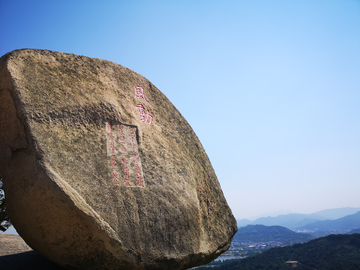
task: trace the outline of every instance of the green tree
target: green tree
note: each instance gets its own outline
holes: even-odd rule
[[[2,188],[3,184],[2,183],[2,179],[0,175],[0,230],[4,232],[11,226],[10,220],[7,214],[5,202],[5,197],[4,192]]]

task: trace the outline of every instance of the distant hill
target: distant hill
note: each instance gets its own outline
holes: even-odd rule
[[[341,218],[345,216],[353,214],[360,211],[360,208],[345,207],[345,208],[329,209],[313,213],[314,214],[293,214],[281,215],[274,217],[262,217],[252,221],[244,219],[238,220],[238,227],[242,227],[248,225],[253,225],[257,224],[269,226],[273,226],[276,225],[285,227],[291,229],[296,229],[305,225],[319,221],[326,220],[331,220]]]
[[[353,229],[360,228],[360,211],[357,213],[340,218],[335,220],[331,220],[319,221],[314,223],[308,224],[297,229],[299,229],[299,230],[320,231],[340,231],[345,232],[349,231]]]
[[[313,240],[303,244],[297,244],[290,246],[274,248],[265,251],[257,255],[246,257],[248,258],[224,262],[211,268],[213,270],[234,270],[238,269],[245,270],[251,270],[274,269],[279,270],[292,269],[290,264],[285,263],[290,260],[299,262],[297,269],[302,270],[318,269],[319,270],[337,270],[342,269],[351,270],[360,269],[360,234],[353,234],[351,235],[331,235]],[[205,266],[197,268],[200,269],[210,269]]]
[[[246,225],[252,224],[252,221],[251,221],[247,219],[239,219],[241,220],[237,220],[237,224],[238,228],[248,226]]]
[[[304,215],[306,214],[288,214],[286,215],[280,215],[276,217],[265,217],[259,218],[253,221],[252,221],[245,219],[239,220],[237,221],[238,227],[243,227],[249,225],[257,225],[276,226],[276,225],[285,227],[291,229],[295,229],[299,227],[303,226],[307,224],[327,219],[323,217],[315,214]]]
[[[233,242],[268,242],[272,241],[281,242],[284,244],[290,244],[306,242],[315,238],[308,234],[297,233],[290,230],[284,227],[278,226],[253,225],[247,225],[249,226],[239,228],[233,239]]]
[[[324,221],[326,219],[333,220],[337,219],[350,215],[354,214],[360,211],[360,208],[348,207],[346,207],[344,208],[330,209],[319,211],[313,214],[323,217]]]
[[[356,233],[360,234],[360,228],[356,228],[358,229],[354,229],[346,233],[347,234],[352,234]]]
[[[281,215],[277,217],[268,217],[260,218],[254,221],[253,224],[260,224],[270,226],[277,225],[286,227],[292,229],[311,223],[324,219],[320,216],[315,215],[317,214],[306,215],[302,214],[289,214],[287,215]]]

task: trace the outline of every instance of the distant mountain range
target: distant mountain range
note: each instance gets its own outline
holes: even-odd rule
[[[345,232],[358,228],[360,228],[360,211],[356,213],[351,215],[350,215],[334,220],[328,220],[320,221],[308,224],[297,229],[300,229],[298,230],[317,231],[332,231]]]
[[[297,244],[289,246],[273,248],[267,250],[257,255],[250,256],[243,259],[233,260],[215,264],[210,268],[213,270],[232,270],[236,269],[247,270],[272,269],[281,270],[292,269],[292,266],[296,265],[298,269],[312,270],[315,269],[333,270],[344,269],[349,270],[356,269],[360,269],[360,234],[354,234],[350,235],[331,235],[315,239],[303,244]],[[209,269],[207,265],[197,269]]]
[[[238,227],[243,227],[247,225],[255,225],[257,224],[269,226],[274,226],[276,225],[285,227],[294,230],[319,221],[330,220],[338,219],[346,216],[354,214],[360,210],[360,208],[347,207],[347,208],[330,209],[321,211],[311,214],[294,214],[280,215],[276,217],[262,217],[252,221],[245,219],[238,220]]]
[[[281,226],[276,226],[254,225],[248,225],[245,227],[239,228],[233,239],[233,243],[236,242],[250,242],[254,243],[259,242],[272,242],[270,241],[280,242],[284,245],[306,242],[316,238],[308,234],[301,233],[297,233],[286,228]]]

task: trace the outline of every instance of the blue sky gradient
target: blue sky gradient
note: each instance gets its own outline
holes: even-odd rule
[[[360,207],[359,191],[360,185],[360,0],[236,0],[131,1],[38,1],[0,0],[0,55],[19,48],[40,48],[77,54],[109,60],[127,67],[146,77],[168,97],[188,121],[200,139],[213,165],[229,204],[236,218],[245,218],[280,210],[301,213],[309,213],[325,209],[344,207]]]

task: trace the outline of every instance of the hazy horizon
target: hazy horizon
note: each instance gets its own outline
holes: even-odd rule
[[[72,53],[109,60],[134,70],[147,78],[165,94],[187,120],[201,141],[212,163],[226,198],[236,218],[241,219],[285,209],[300,213],[309,213],[327,209],[347,207],[360,207],[359,193],[360,187],[360,62],[360,1],[348,0],[291,1],[287,0],[217,1],[137,1],[23,1],[0,1],[2,15],[0,19],[3,41],[0,45],[0,55],[19,48],[38,48]]]
[[[322,210],[314,212],[308,213],[297,213],[292,211],[282,210],[276,211],[269,213],[265,213],[255,216],[244,218],[235,218],[238,220],[246,219],[252,221],[262,217],[276,217],[281,215],[294,214],[312,214],[326,210],[331,210],[329,209],[322,209]],[[0,231],[0,233],[13,234],[18,234],[14,226],[11,226],[8,230],[4,232]],[[343,209],[341,208],[334,208],[337,209]],[[355,207],[349,207],[352,208],[357,208]],[[350,208],[348,207],[343,207],[346,208]]]

